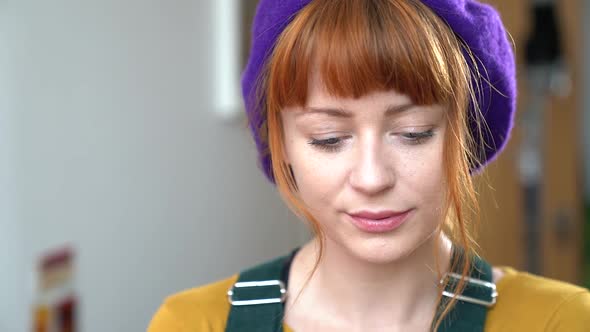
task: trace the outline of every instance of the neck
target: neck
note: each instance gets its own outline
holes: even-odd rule
[[[290,280],[289,290],[292,295],[289,299],[288,308],[298,306],[295,311],[305,315],[328,317],[334,321],[332,325],[342,325],[364,329],[390,327],[428,327],[435,311],[439,294],[438,284],[439,274],[448,271],[451,253],[450,243],[445,237],[437,238],[433,236],[413,252],[407,256],[386,264],[376,264],[359,259],[327,239],[322,258],[315,273],[308,283],[304,286],[307,277],[311,272],[318,255],[318,243],[315,239],[303,247],[294,259]],[[440,271],[436,269],[435,247],[438,247],[438,260]],[[303,289],[299,299],[295,302],[297,295]],[[310,311],[304,314],[299,308]],[[323,308],[321,314],[317,308]]]

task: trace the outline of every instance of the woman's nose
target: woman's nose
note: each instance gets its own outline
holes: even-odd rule
[[[382,150],[381,144],[375,143],[371,144],[366,144],[359,149],[355,157],[353,169],[350,174],[349,182],[354,189],[368,195],[375,195],[393,187],[395,183],[395,176],[389,154]]]

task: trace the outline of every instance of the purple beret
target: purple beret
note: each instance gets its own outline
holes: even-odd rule
[[[484,131],[485,150],[480,165],[485,165],[492,161],[505,146],[512,128],[516,104],[516,84],[515,61],[512,46],[508,40],[506,31],[497,11],[489,5],[472,0],[421,0],[424,4],[445,21],[450,27],[467,45],[479,63],[474,63],[466,56],[467,64],[480,72],[483,78],[479,80],[479,88],[477,92],[477,101],[489,128],[489,132]],[[269,180],[274,182],[270,157],[266,152],[269,147],[261,139],[259,131],[264,121],[255,97],[256,83],[263,67],[278,37],[299,11],[312,0],[260,0],[253,23],[251,52],[242,79],[242,91],[247,112],[250,119],[250,127],[258,149],[260,166]],[[477,124],[472,123],[471,126],[474,131]],[[472,104],[470,112],[474,112]],[[480,169],[472,169],[476,172]]]

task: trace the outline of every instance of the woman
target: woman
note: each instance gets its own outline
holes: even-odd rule
[[[315,238],[292,253],[224,280],[169,297],[154,317],[148,331],[430,331],[581,331],[590,325],[590,294],[586,289],[505,268],[492,267],[475,254],[471,232],[477,212],[472,176],[495,157],[506,143],[512,124],[516,98],[514,56],[498,14],[490,6],[467,0],[261,0],[254,23],[252,50],[242,83],[251,129],[259,150],[262,169],[294,212],[314,230]]]

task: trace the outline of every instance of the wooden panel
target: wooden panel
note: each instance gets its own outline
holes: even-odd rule
[[[546,129],[543,143],[544,155],[543,204],[541,257],[542,274],[551,277],[572,282],[580,282],[582,209],[580,159],[577,153],[580,149],[579,140],[580,133],[577,125],[581,114],[579,103],[581,76],[581,51],[579,47],[581,41],[579,9],[581,5],[579,0],[558,2],[560,13],[560,20],[567,63],[571,66],[573,85],[572,93],[566,97],[552,97],[547,100],[545,124]],[[522,192],[518,182],[517,159],[520,131],[516,126],[511,140],[505,152],[486,172],[480,182],[488,181],[493,189],[485,188],[481,190],[482,225],[479,239],[485,256],[494,264],[510,265],[523,270],[526,265],[526,241],[523,217]],[[524,109],[527,98],[525,81],[526,69],[524,65],[524,44],[530,28],[530,14],[527,1],[519,2],[508,0],[493,0],[487,1],[498,8],[508,29],[515,41],[519,80],[519,91],[518,110]]]
[[[565,98],[555,97],[549,101],[546,121],[547,129],[547,135],[544,143],[546,147],[545,163],[546,167],[545,173],[546,177],[544,199],[545,210],[544,229],[544,274],[548,276],[577,283],[580,279],[582,258],[582,203],[581,158],[578,153],[581,149],[579,139],[581,135],[578,126],[581,117],[579,96],[582,81],[581,58],[581,27],[580,14],[581,2],[577,0],[559,1],[559,16],[564,39],[563,43],[566,60],[571,67],[573,87],[572,94]],[[559,217],[565,218],[563,227],[559,227]],[[564,228],[560,233],[559,228]]]

